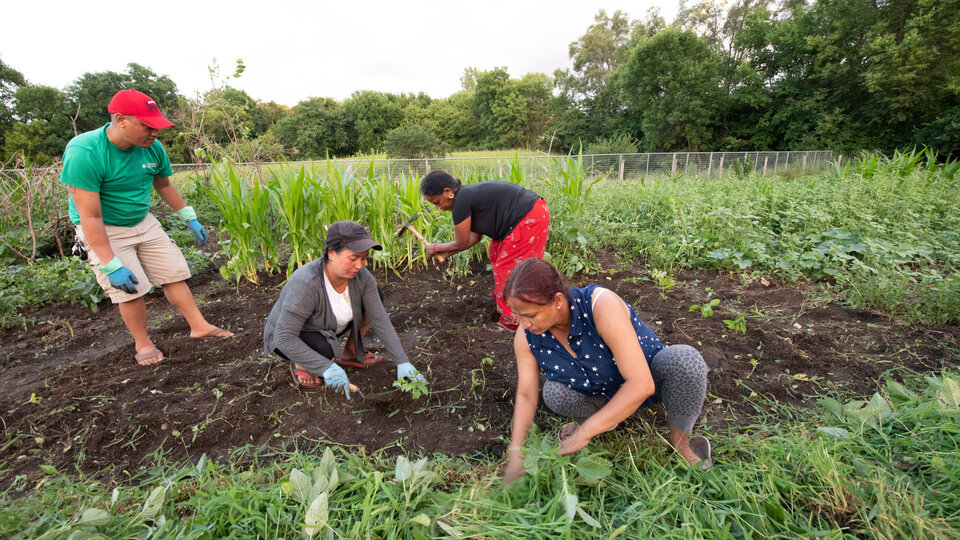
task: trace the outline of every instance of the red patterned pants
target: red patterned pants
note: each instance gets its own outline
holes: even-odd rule
[[[517,329],[518,321],[503,298],[503,294],[506,282],[514,268],[522,261],[529,258],[543,258],[549,232],[550,212],[544,200],[539,199],[529,213],[518,223],[507,237],[500,241],[492,240],[489,247],[489,254],[494,276],[494,296],[501,314],[499,323],[511,329]]]

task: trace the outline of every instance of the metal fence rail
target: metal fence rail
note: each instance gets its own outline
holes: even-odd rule
[[[639,179],[651,176],[669,176],[688,175],[717,178],[724,174],[749,174],[772,175],[789,169],[801,172],[812,171],[826,167],[833,159],[833,151],[758,151],[754,152],[689,152],[582,155],[583,169],[591,176],[603,176],[609,179]],[[546,176],[550,171],[565,167],[566,156],[503,156],[495,157],[432,158],[426,159],[330,159],[338,169],[344,170],[348,168],[358,175],[365,175],[372,165],[375,175],[399,176],[400,174],[421,175],[432,170],[445,170],[456,176],[464,176],[469,170],[493,177],[507,177],[512,167],[519,166],[525,177]],[[193,172],[206,175],[209,171],[208,164],[174,164],[174,172]],[[327,161],[292,161],[285,164],[316,169],[326,169]],[[281,165],[275,162],[261,163],[240,163],[241,167],[256,169]]]

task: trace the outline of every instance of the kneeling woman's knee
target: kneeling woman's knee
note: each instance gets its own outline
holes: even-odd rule
[[[700,353],[694,347],[682,344],[669,346],[659,352],[654,358],[651,367],[656,371],[660,372],[661,377],[665,376],[671,378],[679,377],[705,380],[709,369]]]
[[[545,405],[556,414],[574,418],[581,422],[601,408],[606,403],[607,399],[597,396],[590,396],[573,389],[564,384],[552,381],[546,381],[543,387],[542,393]]]

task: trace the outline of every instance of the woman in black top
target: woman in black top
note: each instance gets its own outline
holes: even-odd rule
[[[442,253],[447,255],[468,249],[488,235],[491,239],[489,253],[494,275],[494,295],[500,314],[498,328],[515,331],[519,323],[503,298],[504,285],[514,267],[525,259],[543,257],[549,231],[550,214],[545,201],[532,191],[510,182],[490,181],[460,186],[460,181],[444,171],[433,171],[422,178],[421,192],[425,199],[442,211],[451,211],[454,223],[455,239],[451,242],[430,245],[427,250],[431,255]]]

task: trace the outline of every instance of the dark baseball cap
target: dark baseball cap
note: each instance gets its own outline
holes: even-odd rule
[[[371,249],[382,250],[383,246],[371,240],[370,236],[366,229],[360,224],[354,221],[345,220],[333,223],[328,227],[326,235],[326,245],[328,249],[339,245],[356,252],[363,252]]]

